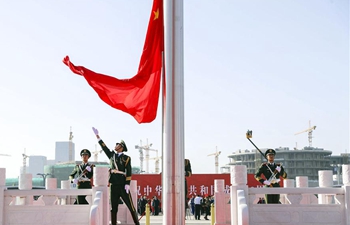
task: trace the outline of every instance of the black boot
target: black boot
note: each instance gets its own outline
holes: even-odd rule
[[[131,212],[132,217],[135,224],[136,225],[140,225],[139,220],[137,214],[137,212],[135,211],[133,212]]]
[[[117,213],[112,211],[111,212],[111,225],[117,225]]]

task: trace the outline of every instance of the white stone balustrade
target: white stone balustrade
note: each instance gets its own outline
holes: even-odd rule
[[[230,197],[231,195],[231,213],[235,215],[237,220],[231,215],[231,225],[238,225],[244,224],[255,225],[267,224],[271,225],[286,224],[292,225],[307,224],[347,225],[350,225],[350,210],[348,206],[350,205],[350,179],[349,175],[350,170],[347,166],[342,172],[346,171],[347,175],[343,175],[343,179],[349,186],[337,187],[333,187],[333,182],[331,178],[332,171],[321,171],[319,183],[321,187],[313,188],[308,188],[308,177],[297,177],[297,188],[294,187],[294,181],[289,180],[285,180],[284,184],[284,188],[244,188],[243,182],[237,183],[232,183]],[[265,195],[267,194],[276,194],[285,195],[285,200],[290,204],[256,204],[257,196]],[[243,168],[232,168],[231,181],[241,177],[246,177],[247,175]],[[314,196],[326,196],[325,200],[319,202],[312,198],[317,198]],[[249,198],[246,198],[245,190],[247,190]],[[309,199],[304,199],[303,196],[309,196]]]
[[[294,187],[294,180],[284,180],[284,188],[248,188],[246,166],[231,166],[231,181],[230,194],[224,194],[224,180],[215,180],[215,196],[216,224],[247,225],[260,225],[266,223],[270,225],[288,224],[288,225],[311,224],[344,225],[350,225],[350,165],[343,165],[343,175],[344,187],[333,187],[332,171],[319,171],[319,187],[308,188],[308,177],[296,177],[296,187]],[[108,168],[102,168],[96,167],[94,171],[95,185],[92,189],[69,189],[69,181],[63,181],[61,189],[54,188],[53,184],[47,184],[47,189],[28,189],[32,185],[28,176],[24,174],[20,179],[20,190],[6,190],[5,183],[6,170],[0,167],[0,225],[15,225],[19,224],[26,225],[33,224],[42,225],[46,224],[105,225],[109,223],[110,216],[108,184]],[[46,202],[45,198],[52,196],[63,199],[62,196],[76,196],[85,195],[93,199],[89,205],[76,205],[52,202]],[[266,194],[279,194],[285,197],[283,204],[256,204],[256,199]],[[123,224],[134,224],[127,208],[124,204],[119,207],[118,220]],[[136,181],[131,181],[131,192],[135,207],[137,198]],[[42,204],[36,204],[32,196],[41,196]],[[225,211],[229,207],[229,213],[225,213],[227,217],[223,217],[218,210]],[[30,196],[31,200],[18,201],[18,198],[28,199]],[[314,197],[318,196],[317,200],[313,201]],[[311,197],[305,200],[304,196]],[[228,203],[227,196],[231,199]]]
[[[89,224],[94,225],[102,225],[109,224],[110,212],[108,182],[108,168],[100,167],[94,167],[94,182],[95,186],[91,189],[70,189],[70,181],[61,181],[61,189],[57,189],[57,178],[46,178],[46,189],[32,189],[32,184],[31,175],[24,174],[20,178],[20,190],[7,190],[5,179],[6,170],[0,167],[0,197],[0,225],[15,225],[19,224],[26,225],[33,224],[42,225],[50,224],[61,225],[66,224],[85,225]],[[125,204],[119,205],[118,220],[124,224],[133,224],[133,221]],[[74,205],[66,200],[78,195],[86,195],[89,205]],[[137,182],[132,179],[130,189],[135,207],[137,206]],[[31,201],[18,201],[18,198],[31,199]],[[33,196],[40,196],[39,200],[33,200]]]

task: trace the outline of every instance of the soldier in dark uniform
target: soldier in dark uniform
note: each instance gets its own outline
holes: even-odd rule
[[[275,150],[271,149],[268,149],[265,153],[265,158],[267,158],[268,162],[262,164],[258,170],[255,175],[255,179],[261,183],[265,185],[265,187],[280,187],[279,181],[280,183],[280,177],[285,178],[283,179],[287,178],[287,174],[281,164],[275,164],[274,159],[276,154]],[[279,203],[280,195],[278,194],[268,194],[265,199],[267,204],[277,204]],[[261,177],[262,173],[265,176],[266,180],[265,180]]]
[[[80,189],[91,189],[92,187],[93,169],[94,165],[89,163],[88,164],[88,160],[91,156],[91,152],[87,149],[83,149],[82,151],[81,149],[80,155],[82,158],[82,163],[75,166],[72,172],[69,177],[69,178],[73,183],[77,184],[77,188]],[[77,200],[74,204],[89,204],[86,200],[86,196],[78,196]],[[76,176],[77,174],[77,178],[73,178]]]
[[[131,158],[122,152],[127,152],[127,148],[125,143],[123,140],[115,145],[114,151],[110,151],[103,141],[101,140],[97,129],[93,127],[94,132],[102,149],[110,160],[110,175],[109,179],[110,187],[111,213],[111,225],[117,225],[117,216],[119,201],[121,197],[128,208],[134,221],[135,225],[140,225],[137,215],[137,212],[134,206],[130,192],[130,184],[132,171],[131,162]]]
[[[192,175],[191,164],[189,159],[185,159],[185,209],[189,208],[188,207],[188,195],[187,197],[188,193],[187,178],[188,177],[190,177]]]

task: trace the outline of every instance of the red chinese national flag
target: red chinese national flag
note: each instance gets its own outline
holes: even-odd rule
[[[70,61],[68,55],[62,60],[71,70],[73,72],[84,77],[89,84],[97,93],[103,101],[112,107],[123,111],[130,114],[136,119],[138,123],[143,123],[152,122],[156,117],[160,87],[160,83],[162,63],[162,54],[164,47],[163,9],[163,0],[154,0],[146,37],[139,65],[138,72],[135,76],[129,79],[119,79],[92,71],[82,66],[76,66]]]

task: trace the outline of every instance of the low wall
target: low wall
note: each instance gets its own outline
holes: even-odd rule
[[[249,213],[249,225],[261,224],[269,220],[269,224],[286,224],[290,225],[309,224],[346,225],[345,204],[345,193],[350,190],[349,187],[341,188],[250,188],[248,192],[249,199],[248,203]],[[258,197],[266,194],[279,194],[284,196],[288,204],[256,204]],[[321,195],[329,197],[333,200],[325,204],[313,203],[303,203],[303,198],[308,195],[311,196],[319,196]]]
[[[319,171],[319,187],[307,188],[307,177],[303,177],[297,178],[297,187],[294,187],[294,180],[285,180],[285,188],[249,188],[244,179],[246,172],[245,166],[231,166],[231,189],[230,198],[231,218],[230,225],[259,225],[263,224],[276,225],[298,225],[302,224],[311,225],[316,224],[339,225],[350,225],[350,165],[343,165],[343,175],[344,185],[341,187],[333,187],[331,171]],[[259,198],[263,197],[267,194],[280,194],[281,198],[281,204],[257,204]],[[222,202],[217,202],[217,207],[221,207],[226,204]],[[217,223],[221,220],[223,215],[216,219]]]

